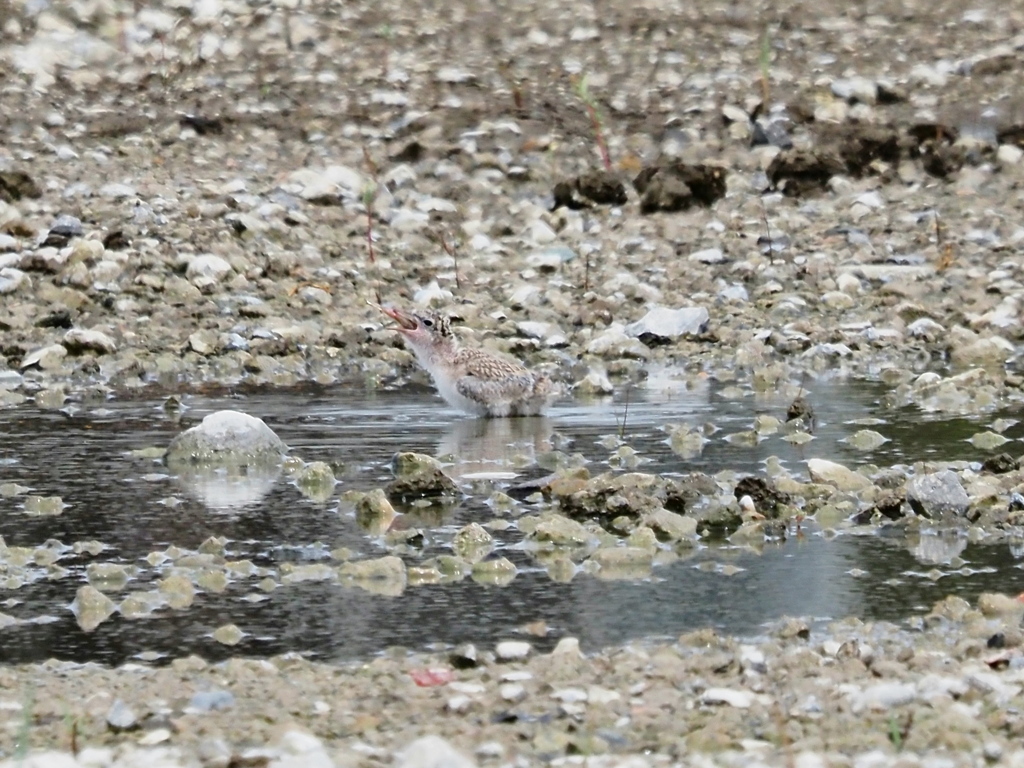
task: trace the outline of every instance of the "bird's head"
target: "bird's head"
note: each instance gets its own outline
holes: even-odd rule
[[[451,329],[450,320],[447,316],[436,313],[418,313],[408,312],[396,308],[383,306],[379,309],[386,315],[398,323],[397,330],[411,343],[418,346],[435,345],[453,341],[454,337]]]

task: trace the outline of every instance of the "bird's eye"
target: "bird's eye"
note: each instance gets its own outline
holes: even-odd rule
[[[424,326],[429,328],[434,326],[434,322],[432,319],[425,319],[423,322]]]

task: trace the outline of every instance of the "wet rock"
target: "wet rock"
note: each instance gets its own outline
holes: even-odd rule
[[[697,531],[697,521],[693,518],[684,516],[665,509],[657,509],[643,514],[641,518],[643,524],[655,532],[659,539],[674,541],[681,541],[695,538]]]
[[[1003,474],[1014,471],[1017,471],[1020,467],[1019,461],[1006,453],[1001,453],[993,457],[988,458],[983,462],[982,469],[993,474]]]
[[[708,311],[702,307],[693,307],[674,309],[658,307],[651,310],[638,321],[625,327],[625,332],[631,336],[638,338],[650,347],[671,342],[683,335],[696,335],[706,332],[710,318]]]
[[[505,557],[493,557],[474,563],[472,568],[471,577],[474,582],[495,586],[506,586],[514,580],[518,573],[517,566]]]
[[[868,478],[838,463],[820,459],[810,459],[807,463],[810,476],[813,481],[832,485],[842,491],[858,492],[871,487],[872,483]]]
[[[70,354],[80,354],[84,352],[94,352],[100,354],[112,354],[117,351],[117,344],[110,336],[100,331],[89,329],[70,329],[63,338],[62,343]]]
[[[385,556],[380,558],[345,563],[339,570],[340,575],[371,591],[396,595],[404,591],[407,579],[405,563],[399,558],[395,556]]]
[[[621,475],[604,474],[584,482],[581,489],[579,481],[551,486],[552,495],[556,498],[563,513],[571,517],[592,517],[607,521],[621,515],[633,517],[661,508],[663,504],[662,499],[667,498],[667,484],[654,476],[637,473],[629,473]]]
[[[443,472],[440,462],[430,456],[409,452],[403,452],[395,455],[390,466],[396,478],[386,488],[387,495],[392,499],[403,501],[419,498],[429,498],[459,495],[459,489],[455,482]]]
[[[562,515],[550,515],[538,521],[527,537],[541,544],[548,544],[555,547],[582,547],[587,545],[594,536],[580,523]]]
[[[173,439],[168,447],[166,459],[168,466],[175,470],[198,466],[224,466],[280,464],[283,455],[287,448],[277,435],[260,419],[238,411],[224,410],[206,416],[200,424],[185,431]]]
[[[229,623],[219,627],[213,632],[212,636],[214,640],[223,645],[234,646],[240,643],[245,638],[245,633],[233,623]]]
[[[908,481],[906,489],[907,500],[917,514],[932,518],[950,515],[963,517],[970,505],[970,500],[956,473],[950,470],[944,470],[939,472],[914,476]]]
[[[355,505],[355,514],[357,523],[371,534],[380,535],[387,531],[396,517],[397,513],[382,489],[376,489],[360,496]]]
[[[481,526],[477,523],[471,523],[458,531],[453,538],[452,547],[454,554],[470,563],[475,563],[487,556],[493,549],[495,545],[493,537]]]
[[[695,205],[710,207],[726,194],[725,169],[707,165],[689,165],[682,162],[670,165],[649,167],[640,172],[632,183],[641,197],[641,212],[647,214],[660,211],[673,212],[685,210]]]
[[[590,557],[588,562],[595,564],[598,568],[597,576],[608,579],[634,579],[647,577],[650,573],[653,562],[653,553],[650,549],[637,547],[608,547],[596,550]]]
[[[903,492],[888,493],[878,498],[874,505],[854,516],[853,521],[857,524],[868,524],[875,520],[885,519],[892,520],[897,520],[905,516],[904,503],[906,499]]]
[[[113,601],[94,587],[86,584],[78,589],[71,608],[81,629],[86,632],[90,632],[94,630],[114,613],[117,606]]]
[[[322,502],[328,499],[333,495],[336,481],[333,470],[326,462],[313,462],[304,466],[293,474],[296,485],[305,496],[316,501]]]
[[[625,186],[615,174],[602,170],[585,174],[557,183],[553,189],[554,205],[556,209],[563,206],[575,210],[592,207],[592,204],[620,206],[625,205],[628,200]]]
[[[791,504],[793,499],[787,494],[777,489],[765,479],[752,476],[741,478],[734,490],[734,497],[739,500],[746,496],[750,497],[757,511],[769,519],[775,519],[781,514],[783,506]]]

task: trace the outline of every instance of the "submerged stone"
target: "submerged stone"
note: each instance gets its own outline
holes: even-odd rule
[[[474,582],[498,586],[504,586],[512,582],[519,571],[513,562],[503,557],[476,562],[473,566],[471,577]]]
[[[317,461],[306,465],[294,473],[295,484],[303,494],[312,500],[322,502],[327,500],[333,495],[336,481],[333,471],[328,463]]]

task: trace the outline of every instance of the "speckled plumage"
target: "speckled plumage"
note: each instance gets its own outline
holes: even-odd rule
[[[451,405],[478,416],[499,417],[537,415],[543,413],[557,394],[554,384],[545,376],[533,373],[517,362],[480,349],[462,347],[454,335],[447,317],[434,314],[414,314],[391,308],[381,308],[387,315],[399,323],[398,329],[424,369],[430,373],[441,396]]]

